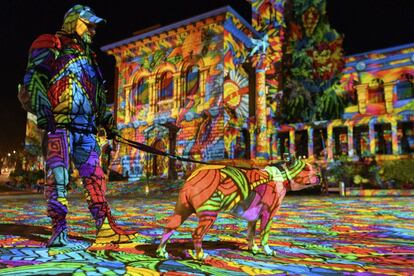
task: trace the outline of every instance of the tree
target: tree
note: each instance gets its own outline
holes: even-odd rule
[[[342,92],[338,88],[339,77],[344,64],[342,44],[343,38],[329,25],[326,14],[326,0],[295,0],[290,4],[291,10],[287,13],[289,23],[284,58],[284,93],[282,117],[282,121],[289,122],[306,122],[314,120],[326,120],[338,118],[342,115],[345,103]]]

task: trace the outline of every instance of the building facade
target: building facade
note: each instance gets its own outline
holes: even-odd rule
[[[228,158],[250,158],[252,134],[250,130],[249,114],[258,110],[266,112],[264,84],[261,96],[257,97],[249,92],[252,85],[251,76],[259,73],[248,61],[251,45],[251,37],[259,37],[257,31],[252,27],[229,6],[171,25],[102,48],[116,57],[118,72],[118,90],[116,102],[117,121],[123,137],[147,144],[157,149],[197,160],[222,160]],[[117,159],[124,175],[127,170],[129,177],[147,175],[161,175],[175,177],[177,173],[183,173],[191,164],[179,164],[160,156],[152,155],[121,145]],[[261,102],[261,107],[256,108],[251,102]]]
[[[347,156],[354,159],[374,155],[381,159],[412,158],[414,151],[414,77],[414,43],[350,56],[345,58],[345,67],[341,74],[340,86],[335,88],[339,91],[345,91],[349,102],[341,119],[326,121],[318,121],[306,124],[285,124],[278,127],[277,134],[279,153],[286,152],[309,159],[316,159],[329,161],[339,156]]]
[[[188,158],[206,161],[248,160],[252,162],[263,163],[281,159],[286,152],[310,160],[331,160],[338,156],[345,155],[355,159],[368,155],[377,155],[381,158],[412,158],[414,150],[413,118],[414,106],[413,91],[414,45],[405,45],[346,57],[340,81],[334,88],[339,93],[345,94],[348,104],[341,118],[333,120],[280,124],[273,115],[278,108],[278,102],[273,99],[283,90],[282,62],[283,58],[286,26],[285,22],[284,1],[251,1],[253,14],[252,26],[230,7],[225,7],[102,47],[104,51],[115,57],[117,70],[117,86],[115,108],[117,122],[123,137],[146,144],[160,150]],[[171,177],[184,176],[194,165],[143,152],[121,144],[115,157],[114,169],[133,179],[154,175]],[[309,19],[315,18],[315,10],[311,8],[303,11],[307,33],[313,31],[316,23]]]

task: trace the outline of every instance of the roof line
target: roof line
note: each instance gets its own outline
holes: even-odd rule
[[[414,47],[414,43],[409,43],[407,44],[399,45],[394,47],[384,48],[370,51],[348,55],[345,57],[348,58],[355,57],[363,55],[374,54],[378,54],[387,52],[396,51],[406,48]]]
[[[103,51],[107,51],[132,42],[139,40],[165,32],[178,28],[182,26],[190,24],[194,22],[203,20],[210,17],[225,13],[226,12],[230,12],[234,14],[245,26],[257,36],[260,36],[258,32],[242,17],[230,6],[226,6],[219,8],[184,20],[182,20],[177,22],[169,25],[164,26],[154,30],[141,34],[130,37],[126,39],[122,40],[106,45],[102,46],[100,49]]]

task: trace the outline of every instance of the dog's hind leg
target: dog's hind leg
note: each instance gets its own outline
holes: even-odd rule
[[[217,217],[218,213],[217,211],[203,211],[199,213],[197,213],[197,215],[199,219],[199,223],[192,236],[195,250],[195,254],[193,257],[198,260],[203,260],[206,256],[203,251],[202,246],[202,240],[204,236],[214,223]]]
[[[194,212],[187,210],[182,210],[178,213],[176,209],[175,212],[169,219],[169,220],[164,229],[164,232],[159,245],[157,249],[156,254],[158,257],[164,258],[168,258],[168,253],[166,250],[166,245],[169,239],[177,228]]]

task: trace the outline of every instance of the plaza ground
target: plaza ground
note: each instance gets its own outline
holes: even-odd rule
[[[412,197],[361,197],[307,196],[287,196],[272,226],[270,244],[277,253],[276,258],[260,254],[254,255],[246,251],[246,222],[224,214],[220,216],[205,238],[204,249],[209,255],[204,262],[193,261],[188,253],[192,248],[191,233],[197,223],[194,216],[184,223],[167,246],[171,258],[167,260],[155,257],[155,252],[165,218],[173,212],[174,200],[142,198],[110,198],[113,213],[124,226],[139,231],[139,236],[130,243],[119,245],[101,245],[93,244],[95,231],[92,219],[83,199],[77,196],[70,198],[69,224],[71,245],[60,248],[46,248],[45,244],[50,234],[50,220],[45,216],[46,210],[45,202],[41,195],[2,196],[0,210],[0,275],[36,275],[59,274],[100,275],[157,275],[164,272],[168,275],[250,275],[281,274],[310,275],[360,275],[365,274],[410,275],[414,274],[414,205]]]

